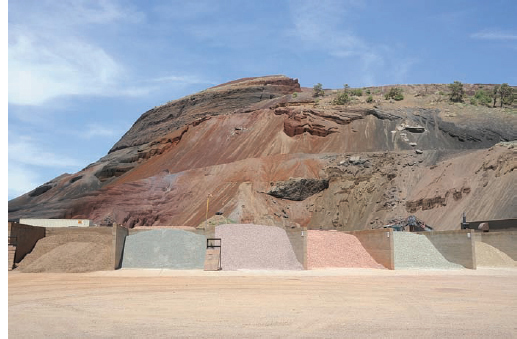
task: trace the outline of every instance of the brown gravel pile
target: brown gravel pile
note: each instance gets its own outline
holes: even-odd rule
[[[505,253],[494,247],[486,243],[480,241],[476,241],[475,246],[476,261],[476,265],[480,267],[517,267],[517,261],[514,260]]]
[[[309,230],[307,240],[307,263],[308,269],[319,268],[386,268],[376,262],[364,248],[360,242],[355,236],[341,232],[329,231]]]
[[[111,261],[112,235],[93,235],[67,234],[46,237],[39,240],[34,248],[18,265],[17,270],[28,273],[50,272],[57,273],[75,273],[108,270],[113,269]]]
[[[217,226],[215,232],[216,238],[221,238],[221,261],[223,270],[237,270],[242,269],[265,270],[303,270],[303,266],[297,259],[291,244],[285,230],[278,227],[248,224],[227,224]]]

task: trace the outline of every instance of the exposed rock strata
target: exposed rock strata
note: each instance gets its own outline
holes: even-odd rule
[[[471,219],[516,218],[514,204],[517,160],[514,142],[517,117],[496,109],[487,114],[465,112],[464,107],[452,113],[449,106],[421,107],[414,103],[404,106],[388,103],[356,104],[348,107],[332,105],[332,94],[315,103],[311,89],[300,88],[297,80],[275,76],[234,81],[172,102],[145,113],[107,155],[77,173],[63,175],[9,202],[9,218],[31,217],[44,218],[89,218],[98,223],[108,220],[130,227],[148,225],[198,225],[205,219],[207,194],[211,193],[209,214],[221,211],[225,219],[237,222],[291,227],[300,225],[318,229],[338,229],[349,230],[380,227],[385,220],[413,213],[436,229],[456,229],[463,210]],[[294,200],[279,199],[263,193],[271,190],[271,183],[288,182],[293,178],[303,178],[315,183],[327,182],[325,189],[297,195]],[[295,197],[295,191],[285,196]]]

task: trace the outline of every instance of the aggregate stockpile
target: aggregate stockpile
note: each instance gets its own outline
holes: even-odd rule
[[[486,243],[480,241],[476,241],[475,246],[476,261],[477,267],[517,267],[517,261],[513,260],[510,256],[496,248]]]
[[[386,268],[375,261],[362,245],[359,240],[355,236],[341,232],[329,231],[309,230],[307,237],[307,263],[308,269],[321,268]]]
[[[156,268],[179,269],[203,269],[206,252],[206,237],[188,231],[169,229],[160,229],[140,232],[126,237],[122,262],[122,268]]]
[[[215,238],[221,238],[222,247],[221,254],[222,270],[228,270],[250,269],[255,270],[303,270],[303,266],[297,259],[285,230],[278,227],[248,224],[227,224],[217,226],[215,230]]]
[[[435,248],[425,235],[408,232],[393,232],[393,240],[395,269],[419,269],[423,268],[434,269],[458,269],[465,268],[461,265],[452,263],[445,259],[441,253]]]
[[[78,273],[96,271],[109,270],[113,269],[111,259],[111,255],[112,235],[74,234],[65,234],[45,237],[39,240],[32,251],[19,264],[17,270],[27,273],[52,272],[53,273]]]

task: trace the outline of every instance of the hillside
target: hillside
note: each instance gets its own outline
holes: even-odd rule
[[[495,108],[478,105],[449,103],[447,97],[448,85],[403,85],[404,101],[385,100],[384,95],[392,86],[365,88],[362,96],[355,97],[349,105],[333,105],[333,100],[341,91],[326,89],[323,97],[315,98],[311,88],[301,88],[297,80],[282,75],[235,80],[168,103],[145,112],[105,156],[77,173],[63,175],[9,202],[9,218],[33,217],[44,218],[89,218],[99,224],[114,222],[130,227],[146,225],[180,225],[197,226],[205,220],[207,194],[211,194],[209,216],[221,211],[224,217],[238,223],[303,226],[313,228],[354,230],[379,227],[390,219],[413,214],[437,229],[458,229],[463,210],[470,220],[517,218],[515,197],[516,167],[517,111],[515,107]],[[492,85],[464,85],[468,96],[481,88],[490,90]],[[367,103],[366,90],[371,93],[372,101]]]

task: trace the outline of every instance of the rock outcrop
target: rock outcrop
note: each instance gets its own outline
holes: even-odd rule
[[[502,109],[452,105],[439,101],[439,96],[427,94],[434,85],[409,86],[402,102],[393,103],[383,100],[382,88],[370,88],[377,97],[372,104],[358,98],[348,106],[332,105],[336,91],[315,100],[311,89],[301,88],[297,80],[282,76],[239,79],[174,101],[145,112],[104,157],[75,174],[65,174],[9,202],[9,218],[88,218],[99,224],[107,220],[129,227],[157,225],[199,226],[206,218],[207,195],[211,194],[208,217],[219,211],[228,222],[350,230],[380,227],[385,220],[413,214],[437,230],[458,228],[464,210],[471,219],[517,218],[514,203],[517,160],[515,147],[517,116]]]

